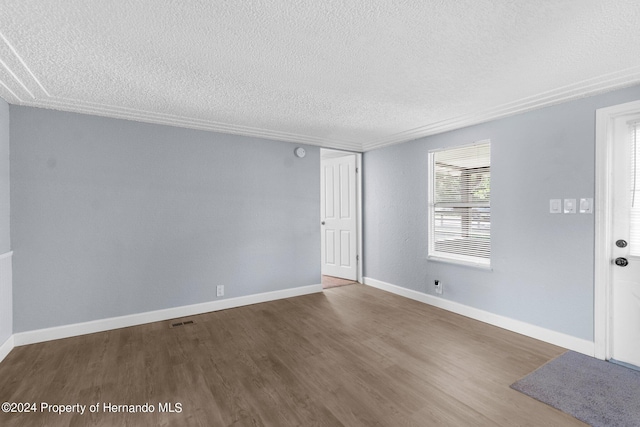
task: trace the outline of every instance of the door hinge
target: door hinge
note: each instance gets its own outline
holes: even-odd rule
[[[359,172],[359,168],[356,167],[355,170],[356,174],[357,173]]]
[[[359,261],[359,255],[356,255],[356,261]]]

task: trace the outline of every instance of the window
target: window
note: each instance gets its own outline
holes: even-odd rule
[[[429,219],[428,258],[486,267],[490,266],[490,141],[482,141],[471,145],[429,152],[429,176],[430,180],[429,203]]]

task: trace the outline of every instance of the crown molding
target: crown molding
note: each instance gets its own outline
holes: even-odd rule
[[[476,112],[462,115],[383,137],[369,142],[362,142],[319,137],[256,127],[239,125],[111,105],[53,96],[45,87],[5,36],[0,31],[0,97],[4,91],[6,101],[12,104],[66,111],[164,125],[296,143],[357,152],[364,152],[445,132],[553,105],[629,86],[640,83],[640,67],[633,67],[585,80]]]
[[[352,141],[331,139],[256,127],[238,125],[156,112],[66,98],[53,96],[44,86],[6,37],[0,31],[0,96],[3,88],[7,91],[6,101],[11,104],[80,113],[150,123],[252,137],[333,148],[360,152],[363,144]]]
[[[18,105],[42,108],[135,121],[229,134],[310,145],[360,152],[362,147],[360,143],[349,141],[330,140],[312,136],[261,128],[230,124],[142,110],[86,102],[86,101],[59,99],[52,97],[19,102],[8,102]]]
[[[317,137],[256,127],[237,125],[149,111],[71,99],[49,97],[45,99],[39,99],[22,103],[23,105],[72,112],[150,123],[222,133],[273,140],[284,141],[303,144],[356,151],[360,151],[361,144],[351,141],[329,140]]]
[[[0,83],[19,102],[28,102],[28,100],[33,100],[40,96],[51,97],[50,93],[46,90],[40,81],[21,56],[1,31],[0,33],[0,72],[6,76],[6,80]],[[12,88],[11,83],[7,84],[7,82],[13,82]]]
[[[362,151],[368,151],[441,133],[533,110],[626,87],[640,83],[640,66],[626,69],[567,85],[550,91],[544,92],[512,102],[503,104],[486,110],[458,116],[453,118],[419,127],[363,144]]]

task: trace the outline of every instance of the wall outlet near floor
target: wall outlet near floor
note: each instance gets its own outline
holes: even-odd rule
[[[224,295],[224,285],[217,285],[217,297],[225,296]]]
[[[442,282],[438,280],[434,280],[434,287],[436,294],[442,294],[443,292],[443,286]]]

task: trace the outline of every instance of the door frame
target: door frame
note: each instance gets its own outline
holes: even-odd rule
[[[356,239],[357,261],[357,276],[356,280],[360,283],[362,283],[363,273],[363,231],[363,223],[362,219],[363,215],[362,206],[362,153],[344,150],[327,148],[321,148],[320,155],[320,166],[322,169],[322,152],[324,151],[339,152],[345,155],[355,155],[356,161],[356,216]],[[322,265],[321,267],[321,275],[322,273]]]
[[[611,174],[613,170],[613,129],[614,121],[621,116],[640,112],[640,100],[595,110],[596,112],[595,147],[595,204],[594,293],[594,356],[599,359],[606,360],[611,359],[612,315],[612,249],[611,244],[612,240],[613,204],[611,200],[613,192]]]

